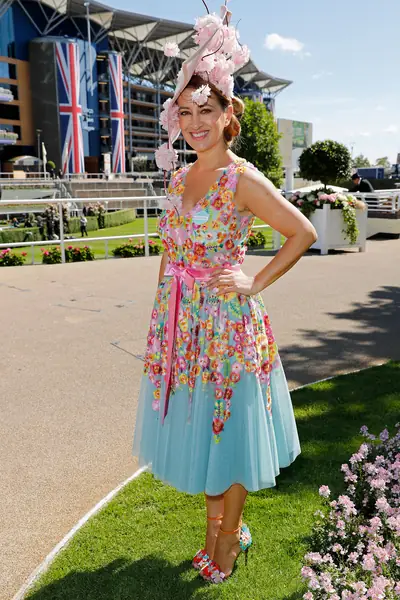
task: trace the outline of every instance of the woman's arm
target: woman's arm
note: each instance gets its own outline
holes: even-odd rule
[[[161,260],[160,267],[159,271],[158,284],[161,282],[164,276],[165,269],[168,262],[168,255],[167,251],[164,251]]]
[[[310,221],[281,195],[272,183],[260,173],[249,169],[239,179],[235,197],[235,201],[241,210],[249,210],[257,217],[285,236],[287,240],[283,246],[270,262],[254,277],[249,277],[240,271],[234,272],[221,269],[209,282],[210,287],[218,287],[218,293],[224,293],[233,291],[249,295],[257,293],[263,290],[292,268],[304,253],[317,239],[316,231]]]

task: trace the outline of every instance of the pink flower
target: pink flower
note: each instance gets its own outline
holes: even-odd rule
[[[387,441],[389,438],[389,433],[387,429],[384,429],[380,434],[379,436],[382,442],[383,441]]]
[[[222,19],[214,13],[212,13],[196,19],[194,28],[197,33],[194,36],[195,43],[201,46],[207,43],[207,41],[214,35],[214,38],[210,41],[208,47],[211,52],[217,49],[220,45],[222,40],[220,35],[215,35],[216,31],[220,28],[222,34]]]
[[[363,559],[362,566],[364,570],[373,572],[376,568],[376,566],[374,558],[372,554],[366,554]]]
[[[304,594],[303,597],[304,600],[313,600],[314,598],[314,594],[313,596],[312,592],[308,592]]]
[[[245,45],[240,48],[240,49],[233,53],[232,58],[233,61],[237,69],[243,66],[249,61],[250,57],[250,52],[249,48]]]
[[[165,56],[171,57],[175,57],[179,56],[180,50],[178,45],[174,42],[167,42],[164,47],[164,52]]]
[[[329,497],[331,492],[330,491],[329,487],[325,485],[324,485],[319,488],[319,495],[325,498],[327,498]]]
[[[178,159],[178,155],[176,151],[172,148],[168,148],[168,144],[164,142],[155,152],[155,157],[156,163],[159,169],[167,171],[173,170]]]
[[[179,115],[178,113],[179,109],[176,103],[172,103],[172,98],[168,98],[164,103],[162,112],[160,114],[160,122],[163,128],[168,131],[174,127],[179,126]]]
[[[370,483],[371,487],[375,489],[384,490],[386,487],[386,483],[383,479],[379,478],[375,478],[377,479],[373,479]]]
[[[314,571],[311,567],[305,566],[301,568],[301,574],[303,578],[308,578],[316,576]]]
[[[234,82],[232,74],[222,78],[219,82],[217,86],[219,90],[223,93],[224,96],[228,98],[232,98],[233,97],[234,87]]]
[[[26,252],[22,252],[21,255],[25,257],[26,255],[27,257],[27,253]]]
[[[215,60],[214,55],[205,55],[200,61],[198,66],[196,68],[195,73],[201,74],[203,73],[207,73],[211,72],[215,65]]]
[[[387,513],[390,509],[390,506],[386,498],[382,497],[380,498],[378,498],[375,505],[378,511]]]
[[[191,97],[192,97],[192,101],[201,106],[207,103],[208,97],[209,97],[211,93],[211,89],[209,85],[207,84],[208,85],[204,85],[192,92]]]

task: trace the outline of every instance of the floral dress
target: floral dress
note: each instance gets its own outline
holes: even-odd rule
[[[205,274],[214,267],[239,268],[245,258],[246,245],[255,217],[243,216],[237,211],[234,196],[238,179],[245,169],[254,167],[242,159],[231,162],[219,179],[189,212],[183,214],[181,208],[186,176],[190,166],[178,170],[172,177],[168,192],[169,204],[159,217],[158,231],[169,260],[169,267],[158,287],[152,312],[139,399],[133,449],[133,454],[138,457],[140,466],[149,465],[156,477],[182,491],[189,493],[221,494],[234,483],[241,483],[249,492],[272,486],[281,468],[290,465],[301,451],[289,392],[268,316],[260,294],[250,296],[234,293],[219,295],[208,287]],[[173,290],[175,273],[191,273],[192,278],[182,278],[176,307],[176,323],[171,320],[171,295],[177,292]]]

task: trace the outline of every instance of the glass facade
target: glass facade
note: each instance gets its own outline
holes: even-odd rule
[[[16,80],[17,78],[16,64],[11,64],[4,62],[0,61],[0,78],[6,78]]]
[[[3,56],[11,58],[15,58],[15,47],[14,24],[13,15],[12,11],[12,7],[10,7],[0,20],[0,56]],[[0,73],[0,78],[5,76]],[[1,62],[0,64],[0,70],[1,68]]]

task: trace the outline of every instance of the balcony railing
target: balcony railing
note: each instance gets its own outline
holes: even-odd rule
[[[14,97],[12,93],[9,89],[1,87],[0,88],[0,102],[10,102],[14,100]]]
[[[11,132],[3,130],[0,130],[0,145],[11,145],[16,143],[18,138],[18,134]]]

